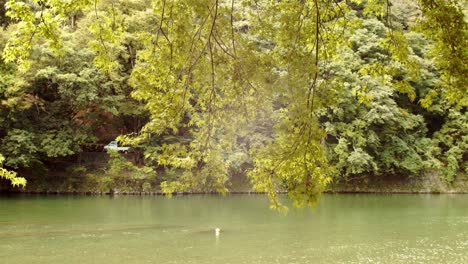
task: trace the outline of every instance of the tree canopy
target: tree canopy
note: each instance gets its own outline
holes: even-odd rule
[[[463,1],[429,0],[410,1],[370,0],[331,1],[323,0],[283,1],[259,0],[134,0],[130,1],[94,0],[61,1],[57,0],[8,0],[5,5],[6,15],[1,16],[4,51],[0,71],[4,77],[0,84],[2,131],[2,152],[7,158],[5,164],[12,168],[27,167],[44,159],[79,153],[81,144],[95,141],[96,126],[109,121],[109,114],[121,118],[120,126],[128,126],[118,140],[131,145],[144,147],[146,163],[180,170],[180,176],[161,185],[166,193],[190,190],[214,190],[225,193],[230,173],[243,163],[255,190],[269,193],[274,208],[282,207],[276,195],[276,190],[285,190],[298,206],[315,203],[319,195],[336,174],[345,179],[362,175],[405,174],[417,175],[432,169],[442,170],[453,179],[463,169],[467,146],[467,34],[466,5]]]

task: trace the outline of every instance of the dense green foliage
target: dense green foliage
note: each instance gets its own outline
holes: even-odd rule
[[[26,180],[25,179],[21,177],[17,177],[17,176],[16,172],[10,171],[7,170],[1,167],[2,164],[4,160],[4,158],[1,154],[0,157],[0,178],[6,179],[6,180],[10,181],[13,186],[25,186],[26,182]]]
[[[105,177],[131,173],[143,179],[152,173],[150,168],[178,172],[178,176],[162,179],[161,188],[168,193],[183,191],[208,191],[227,192],[231,175],[248,175],[255,190],[269,193],[274,208],[282,208],[275,191],[285,189],[298,206],[313,204],[330,181],[346,181],[363,177],[423,176],[436,171],[447,182],[453,182],[459,174],[467,173],[468,126],[466,108],[468,104],[466,85],[467,67],[467,35],[466,6],[460,1],[388,1],[378,0],[328,1],[274,1],[180,0],[22,1],[8,0],[0,16],[0,43],[4,60],[0,65],[0,152],[6,157],[5,166],[12,169],[37,168],[54,159],[80,154],[86,144],[106,141],[120,134],[119,142],[137,147],[143,158],[141,168],[128,163],[116,153],[111,153],[111,163]]]
[[[86,178],[86,180],[95,182],[96,187],[91,191],[104,192],[111,192],[115,193],[122,192],[126,193],[131,192],[149,192],[153,190],[152,186],[157,175],[155,171],[150,167],[142,166],[140,167],[135,165],[115,150],[109,150],[109,159],[103,171],[95,171],[88,174],[86,167],[75,167],[75,172],[78,171],[82,174],[86,174],[80,178]]]

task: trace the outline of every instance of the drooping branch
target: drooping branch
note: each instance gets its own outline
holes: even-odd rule
[[[319,74],[319,70],[318,66],[319,62],[320,42],[320,27],[321,23],[320,16],[320,8],[318,2],[318,0],[314,0],[315,14],[316,18],[315,25],[315,58],[314,65],[315,69],[313,69],[314,73],[313,80],[309,88],[307,96],[307,107],[311,113],[314,109],[314,101],[317,87],[317,81]]]

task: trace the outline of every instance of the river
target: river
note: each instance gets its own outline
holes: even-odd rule
[[[79,264],[94,263],[264,263],[468,263],[468,195],[323,195],[317,209],[291,209],[287,215],[281,215],[269,209],[267,198],[259,195],[232,195],[228,196],[181,196],[170,199],[158,196],[26,196],[0,197],[0,264],[55,263]],[[215,228],[220,228],[220,236],[215,236]]]

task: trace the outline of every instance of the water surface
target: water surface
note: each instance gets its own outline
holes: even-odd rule
[[[268,200],[263,196],[233,195],[228,197],[214,196],[187,196],[170,199],[150,196],[91,197],[41,196],[0,197],[0,263],[80,263],[255,263],[468,263],[468,195],[324,195],[316,209],[291,209],[288,215],[284,216],[268,209]],[[216,238],[214,230],[217,226],[223,232]]]

